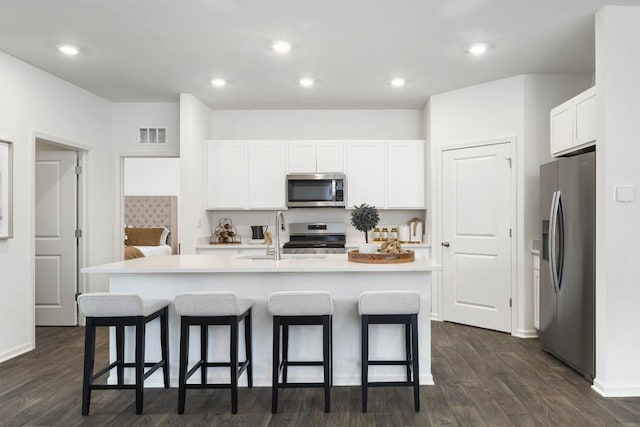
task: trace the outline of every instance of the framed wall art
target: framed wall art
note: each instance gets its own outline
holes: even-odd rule
[[[12,185],[12,143],[8,141],[0,140],[0,240],[12,238],[12,192],[13,190]]]

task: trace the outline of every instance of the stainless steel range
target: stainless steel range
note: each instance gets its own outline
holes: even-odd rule
[[[283,253],[291,254],[298,253],[345,253],[346,233],[346,227],[345,223],[290,223],[289,227],[290,241],[283,244]]]

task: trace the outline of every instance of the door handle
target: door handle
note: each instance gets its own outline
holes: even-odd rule
[[[443,242],[440,244],[445,247],[449,247],[450,245],[451,244],[447,241]]]

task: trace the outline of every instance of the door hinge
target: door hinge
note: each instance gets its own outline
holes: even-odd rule
[[[511,239],[512,235],[512,230],[510,227],[509,232],[509,236]]]
[[[82,167],[80,166],[76,166],[75,169],[75,174],[78,175],[82,174]]]
[[[512,307],[512,298],[509,298],[509,307]]]
[[[80,229],[76,229],[75,232],[75,237],[77,238],[81,238],[82,236],[82,230]]]
[[[509,157],[505,159],[508,161],[509,167],[510,169],[512,166],[512,158]]]

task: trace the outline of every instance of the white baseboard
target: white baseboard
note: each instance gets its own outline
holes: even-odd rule
[[[513,335],[512,336],[520,338],[524,338],[528,339],[533,338],[537,338],[538,336],[538,331],[535,329],[528,329],[522,330],[524,329],[520,329],[511,334]]]
[[[617,386],[611,387],[607,386],[600,381],[596,377],[591,388],[600,395],[604,397],[640,397],[640,385],[632,386]]]
[[[32,343],[27,343],[9,350],[2,353],[0,353],[0,363],[11,359],[22,354],[29,352],[35,348]]]

